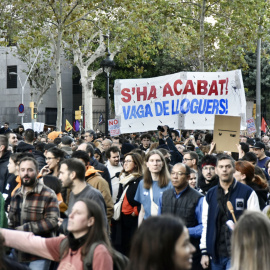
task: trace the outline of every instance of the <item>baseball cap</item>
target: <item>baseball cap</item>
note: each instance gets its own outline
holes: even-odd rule
[[[261,142],[256,142],[254,146],[252,147],[258,149],[262,149],[262,147],[265,151],[265,144]]]

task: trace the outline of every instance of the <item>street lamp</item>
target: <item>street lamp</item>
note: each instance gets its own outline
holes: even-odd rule
[[[23,86],[19,75],[19,74],[15,72],[9,72],[10,75],[17,75],[18,76],[22,91],[21,92],[21,104],[25,105],[23,103],[24,99],[23,101],[24,91],[24,84]],[[21,116],[21,123],[23,126],[23,116]]]
[[[101,64],[100,64],[103,69],[103,73],[104,73],[107,80],[106,81],[106,108],[105,125],[105,135],[108,136],[109,134],[108,129],[109,111],[109,86],[110,70],[115,66],[115,62],[110,58],[111,52],[110,54],[109,46],[107,49],[107,57],[103,60],[102,60]]]

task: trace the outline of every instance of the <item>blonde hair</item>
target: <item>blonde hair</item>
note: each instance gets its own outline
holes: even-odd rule
[[[234,230],[232,240],[232,251],[231,270],[270,270],[270,258],[269,254],[270,246],[270,222],[268,218],[264,214],[260,212],[250,211],[246,211],[240,218]]]

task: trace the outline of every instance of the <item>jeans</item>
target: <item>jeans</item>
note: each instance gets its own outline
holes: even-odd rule
[[[229,270],[230,268],[230,258],[226,257],[221,257],[214,262],[212,259],[211,264],[211,270]]]
[[[51,261],[46,259],[42,259],[40,260],[36,260],[29,263],[22,263],[28,266],[31,270],[48,270],[50,266]]]

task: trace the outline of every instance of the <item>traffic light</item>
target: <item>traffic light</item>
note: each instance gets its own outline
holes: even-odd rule
[[[31,110],[31,119],[37,119],[37,108],[36,107],[32,107]]]
[[[29,106],[31,109],[31,119],[37,119],[37,108],[35,107],[35,103],[34,102],[30,102]]]
[[[33,108],[33,119],[37,119],[37,108]]]

